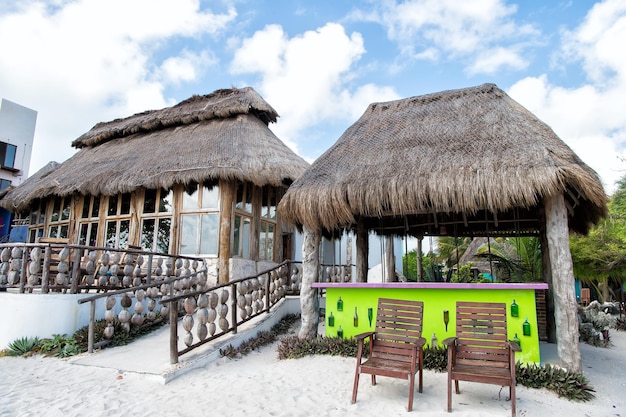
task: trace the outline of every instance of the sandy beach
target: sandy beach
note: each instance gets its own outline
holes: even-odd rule
[[[225,416],[393,416],[403,415],[484,417],[491,416],[510,416],[510,402],[506,401],[507,389],[485,384],[461,383],[461,395],[453,394],[453,413],[446,413],[446,374],[426,370],[424,376],[424,393],[415,393],[414,408],[411,414],[406,411],[408,381],[379,377],[377,386],[371,386],[369,378],[361,378],[356,405],[350,402],[355,362],[354,358],[314,356],[293,360],[277,360],[276,342],[239,359],[221,358],[201,368],[193,370],[165,385],[151,380],[121,373],[115,370],[74,364],[75,359],[64,360],[39,356],[24,358],[1,357],[0,365],[0,416],[184,416],[220,415]],[[581,344],[585,374],[596,391],[596,398],[585,404],[560,398],[550,391],[517,387],[517,415],[524,417],[626,416],[626,333],[611,330],[613,347],[607,349]]]

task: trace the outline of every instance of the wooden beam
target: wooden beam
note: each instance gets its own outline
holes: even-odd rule
[[[219,219],[220,217],[219,232],[218,266],[219,270],[218,284],[229,283],[229,260],[231,256],[231,226],[233,218],[233,206],[236,190],[236,183],[233,181],[227,181],[220,178],[219,182],[220,204],[220,208]]]
[[[357,219],[357,226],[356,247],[357,251],[356,258],[356,282],[367,282],[368,264],[368,254],[369,248],[368,231],[362,221],[362,219]]]

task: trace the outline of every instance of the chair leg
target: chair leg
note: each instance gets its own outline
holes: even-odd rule
[[[448,379],[447,383],[448,387],[447,392],[447,411],[450,412],[451,412],[452,406],[451,401],[452,403],[452,391],[451,393],[452,387],[452,381],[451,376],[449,371],[448,374]]]
[[[459,385],[459,384],[458,380],[455,380],[455,390],[456,394],[460,394]]]
[[[408,408],[408,412],[412,411],[413,402],[415,379],[415,375],[413,374],[409,376],[410,383],[409,384],[409,395]]]
[[[352,395],[352,403],[353,405],[356,401],[358,388],[360,373],[358,369],[358,367],[355,373],[354,383]]]
[[[516,402],[515,387],[515,383],[514,381],[510,387],[510,393],[512,412],[512,417],[516,417]]]
[[[419,362],[418,367],[419,365],[419,383],[418,388],[419,386],[419,392],[422,393],[423,385],[423,351],[424,350],[420,349],[419,356]]]
[[[372,385],[376,385],[376,376],[373,374],[372,373],[371,378]]]

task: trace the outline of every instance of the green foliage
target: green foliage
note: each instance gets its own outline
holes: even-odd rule
[[[438,372],[447,372],[447,348],[442,346],[436,346],[434,347],[428,347],[424,349],[423,354],[424,363],[423,365],[424,369],[429,369]]]
[[[82,351],[75,338],[69,337],[65,334],[61,335],[55,333],[52,338],[46,338],[41,340],[40,345],[40,352],[47,356],[53,356],[63,358],[76,355],[82,352]]]
[[[473,276],[471,270],[474,264],[471,262],[467,263],[459,266],[458,270],[456,270],[452,273],[451,282],[454,283],[471,283],[476,281]]]
[[[595,397],[593,389],[586,378],[582,373],[576,373],[548,364],[542,366],[534,364],[530,364],[522,365],[519,361],[516,365],[516,379],[517,383],[532,388],[544,388],[553,391],[560,397],[564,397],[570,400],[586,402],[591,400]]]
[[[437,238],[437,250],[435,260],[437,263],[441,263],[448,267],[454,266],[470,245],[472,239],[468,237],[460,238],[456,238],[452,236],[441,236]]]
[[[484,259],[491,260],[498,272],[498,275],[502,280],[510,282],[532,282],[541,281],[542,275],[542,253],[539,239],[535,237],[512,237],[510,238],[498,238],[490,240],[488,244],[482,245],[477,251],[476,256]]]
[[[296,336],[289,336],[280,340],[278,347],[278,359],[294,359],[303,357],[309,355],[327,355],[349,357],[356,357],[358,345],[355,339],[344,339],[336,337],[319,337],[312,339],[301,339]]]
[[[617,317],[614,321],[613,325],[614,329],[618,330],[619,331],[626,331],[626,318],[622,317]]]
[[[8,345],[4,352],[5,355],[10,356],[21,356],[35,352],[38,350],[40,342],[37,337],[29,338],[31,337],[24,337],[15,340]]]
[[[114,335],[107,344],[102,346],[103,348],[108,347],[123,346],[142,336],[150,333],[158,329],[168,322],[158,317],[156,320],[151,322],[146,320],[142,326],[131,326],[130,332],[126,332],[118,320],[113,320],[114,330]],[[88,348],[88,325],[74,332],[73,337],[79,347],[79,352],[86,352]],[[94,344],[108,340],[104,336],[104,330],[107,326],[106,320],[99,320],[94,322]]]
[[[441,266],[435,262],[435,256],[433,252],[430,252],[422,256],[422,276],[424,281],[432,282],[441,281]],[[418,277],[417,270],[417,250],[413,249],[403,256],[403,274],[408,279],[406,280],[416,282]]]
[[[626,176],[618,182],[618,188],[611,198],[608,205],[609,211],[608,217],[602,220],[599,224],[592,228],[587,236],[575,235],[570,236],[570,245],[575,275],[599,290],[598,282],[603,282],[606,290],[608,277],[621,281],[626,278]],[[598,291],[602,303],[607,300],[607,291]]]
[[[231,344],[220,350],[220,355],[223,357],[234,358],[246,355],[251,352],[276,341],[279,335],[287,333],[291,326],[299,319],[299,315],[293,314],[288,314],[278,323],[273,326],[270,331],[260,331],[256,337],[249,339],[236,348]]]

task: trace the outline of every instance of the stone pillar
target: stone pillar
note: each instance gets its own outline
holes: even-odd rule
[[[312,230],[304,226],[304,231],[302,253],[303,258],[302,265],[302,281],[300,293],[301,315],[301,326],[298,337],[301,339],[312,339],[316,337],[319,323],[319,308],[318,291],[312,287],[312,284],[319,281],[319,270],[320,266],[319,261],[320,232]]]
[[[554,304],[554,314],[556,326],[557,348],[558,356],[562,366],[573,372],[582,372],[582,361],[579,346],[579,334],[572,259],[569,244],[569,233],[567,211],[563,194],[546,198],[545,202],[546,224],[546,231],[552,276]]]

